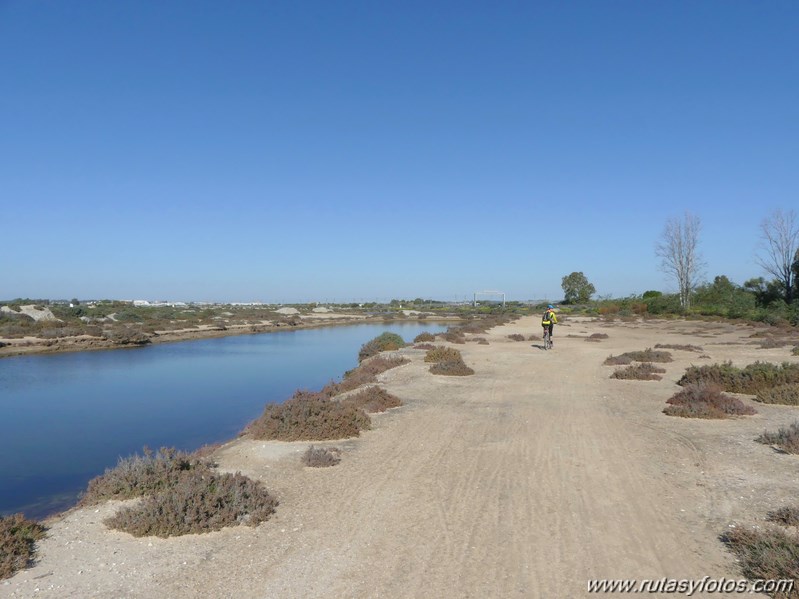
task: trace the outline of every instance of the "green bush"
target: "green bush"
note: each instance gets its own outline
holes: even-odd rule
[[[166,537],[214,531],[224,527],[245,524],[253,527],[266,520],[274,513],[277,502],[267,491],[256,482],[239,473],[211,474],[189,469],[184,472],[173,485],[145,498],[137,505],[121,509],[113,516],[104,521],[108,527],[131,533],[135,537],[148,536]]]
[[[22,514],[15,514],[4,517],[0,515],[0,579],[8,578],[18,571],[29,566],[35,554],[35,542],[45,536],[46,528],[39,523],[25,518]]]
[[[760,402],[771,404],[794,405],[799,405],[799,383],[780,385],[775,387],[758,391],[755,399]]]
[[[754,395],[763,390],[787,384],[799,383],[799,364],[785,363],[778,365],[762,362],[757,362],[748,365],[742,369],[732,366],[731,361],[726,363],[701,366],[692,366],[688,368],[677,384],[683,386],[690,383],[700,382],[715,383],[728,392],[750,394]]]
[[[430,342],[435,340],[435,335],[428,332],[423,332],[419,334],[414,338],[414,343]]]
[[[385,332],[362,346],[358,356],[359,362],[376,355],[384,351],[392,351],[397,350],[405,346],[405,343],[401,336],[394,333]]]

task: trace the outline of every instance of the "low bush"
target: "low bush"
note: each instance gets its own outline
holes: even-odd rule
[[[771,512],[767,513],[767,520],[786,526],[790,526],[799,527],[799,506],[787,506]]]
[[[799,355],[799,344],[792,349],[791,355]]]
[[[414,338],[414,343],[427,342],[431,342],[435,340],[435,336],[431,333],[427,332],[423,332],[419,334]]]
[[[413,349],[424,350],[430,350],[435,348],[434,344],[428,343],[420,343],[413,346]]]
[[[397,350],[405,346],[404,340],[397,334],[389,332],[384,333],[364,344],[359,351],[358,360],[362,361],[370,357],[375,356],[381,352]]]
[[[690,383],[705,382],[719,384],[724,391],[755,395],[762,390],[788,384],[799,383],[799,364],[786,362],[781,365],[762,362],[757,362],[748,365],[743,369],[732,366],[731,362],[701,366],[691,366],[677,383],[683,386]]]
[[[632,363],[633,359],[627,355],[624,354],[617,356],[612,355],[608,356],[603,363],[605,365],[627,365]]]
[[[448,330],[447,332],[439,334],[440,337],[446,341],[455,344],[465,344],[466,341],[465,336],[461,331],[452,329],[454,330]]]
[[[787,453],[795,454],[799,454],[799,421],[785,427],[781,428],[776,432],[765,432],[755,440],[758,442],[776,447]]]
[[[685,386],[682,390],[667,400],[668,406],[663,411],[666,415],[674,416],[696,418],[718,419],[738,415],[752,415],[756,413],[755,409],[745,404],[739,399],[722,393],[722,389],[715,385],[699,383]]]
[[[654,349],[665,349],[682,350],[694,352],[702,352],[703,348],[699,346],[687,344],[688,345],[674,344],[656,344]]]
[[[752,580],[764,580],[799,579],[799,536],[776,527],[757,528],[737,527],[731,529],[722,535],[721,539],[738,558],[744,576]],[[783,599],[799,597],[796,589],[789,593],[775,593],[773,597]]]
[[[665,369],[657,367],[650,363],[640,363],[631,365],[626,368],[618,369],[612,374],[610,378],[625,380],[660,380],[663,378],[657,373],[666,373]]]
[[[525,339],[524,335],[515,333],[516,334],[511,334],[507,335],[507,338],[511,339],[511,340],[519,342],[520,341],[525,341]]]
[[[189,471],[196,470],[205,474],[210,474],[212,465],[209,461],[198,458],[196,455],[180,451],[174,448],[160,448],[156,453],[145,447],[141,456],[137,454],[126,458],[120,458],[116,467],[107,469],[103,474],[89,481],[87,489],[80,499],[78,505],[82,506],[91,505],[111,499],[127,499],[144,496],[175,485],[182,474]]]
[[[243,524],[255,526],[266,520],[274,513],[277,502],[261,485],[240,473],[210,474],[195,469],[183,473],[173,486],[146,497],[136,505],[121,509],[113,516],[104,521],[108,527],[130,533],[135,537],[148,536],[166,537],[214,531],[225,527]]]
[[[377,382],[377,375],[410,362],[407,358],[397,357],[387,357],[378,355],[360,363],[358,367],[345,373],[341,382],[332,382],[325,386],[319,393],[322,395],[329,398],[342,393],[353,390],[365,384],[373,383]]]
[[[489,345],[489,344],[488,340],[482,337],[475,337],[470,340],[477,343],[477,344],[484,345]]]
[[[597,340],[605,339],[609,338],[609,335],[605,333],[592,333],[588,338],[588,339]]]
[[[117,345],[130,345],[137,346],[149,344],[151,341],[150,337],[140,331],[127,329],[121,328],[123,329],[112,329],[103,332],[103,336]]]
[[[430,372],[435,375],[456,376],[466,376],[474,374],[474,370],[469,367],[461,360],[447,360],[434,363],[430,368]]]
[[[459,350],[443,346],[437,346],[427,351],[424,361],[429,362],[456,361],[462,361],[462,355]]]
[[[341,461],[339,448],[317,448],[311,445],[302,456],[302,460],[303,464],[309,467],[328,467],[337,465]]]
[[[300,394],[281,404],[271,404],[266,407],[263,414],[246,428],[244,432],[256,439],[269,439],[287,441],[339,439],[358,436],[361,430],[370,429],[370,420],[367,414],[354,406],[322,397],[319,393]]]
[[[755,398],[759,402],[771,404],[794,405],[799,405],[799,383],[795,383],[778,386],[768,389],[759,390]]]
[[[397,397],[389,393],[380,387],[376,386],[370,386],[348,397],[341,402],[347,403],[368,413],[384,412],[388,409],[403,405],[401,400]]]
[[[38,522],[27,519],[20,513],[4,517],[0,515],[0,579],[9,578],[19,570],[26,568],[31,564],[35,555],[35,542],[45,536],[46,528]]]

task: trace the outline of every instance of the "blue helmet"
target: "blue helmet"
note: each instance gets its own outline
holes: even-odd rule
[[[554,306],[552,304],[548,304],[547,307],[549,309],[554,309]]]

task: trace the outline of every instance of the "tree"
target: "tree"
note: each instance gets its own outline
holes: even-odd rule
[[[564,292],[564,302],[569,304],[576,303],[583,303],[588,302],[596,290],[593,284],[591,284],[582,272],[572,272],[571,274],[562,278],[562,288]]]
[[[690,307],[691,292],[697,287],[703,266],[702,260],[698,252],[699,236],[701,225],[699,217],[686,212],[682,219],[674,218],[667,221],[659,241],[656,246],[656,255],[661,258],[661,267],[664,272],[674,277],[677,282],[680,304],[684,310]]]
[[[787,212],[777,209],[770,216],[763,220],[760,226],[761,234],[761,246],[757,261],[764,271],[776,278],[783,288],[783,296],[787,304],[791,303],[795,295],[796,275],[792,265],[799,255],[799,222],[793,210]]]

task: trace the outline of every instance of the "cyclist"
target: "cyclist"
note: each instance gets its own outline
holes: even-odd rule
[[[549,304],[543,315],[542,320],[542,326],[544,330],[544,338],[548,329],[550,341],[550,346],[553,346],[552,339],[554,324],[558,323],[556,315],[554,311],[554,306],[551,304]]]

